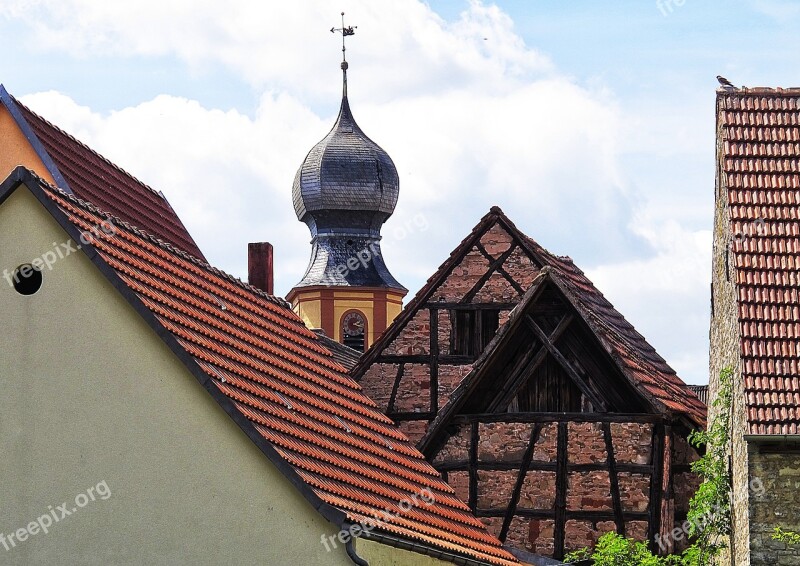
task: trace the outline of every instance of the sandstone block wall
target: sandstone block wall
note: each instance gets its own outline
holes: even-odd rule
[[[750,564],[754,566],[800,566],[800,545],[792,546],[772,540],[770,536],[776,525],[788,530],[800,531],[800,453],[796,447],[772,448],[773,453],[762,453],[758,446],[750,443],[748,447],[751,486],[749,501]]]

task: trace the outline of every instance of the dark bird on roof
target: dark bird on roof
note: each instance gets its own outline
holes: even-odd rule
[[[721,86],[732,88],[737,88],[729,80],[722,76],[718,75],[716,77]]]

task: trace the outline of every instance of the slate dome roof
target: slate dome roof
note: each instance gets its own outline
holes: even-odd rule
[[[298,218],[309,226],[313,238],[320,234],[345,234],[378,236],[381,226],[395,210],[399,192],[399,180],[397,170],[389,154],[369,138],[355,122],[345,93],[343,97],[339,114],[331,131],[310,150],[295,176],[292,193],[294,207]]]

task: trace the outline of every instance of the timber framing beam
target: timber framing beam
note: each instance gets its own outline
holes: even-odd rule
[[[660,527],[662,495],[662,485],[664,469],[665,428],[663,424],[653,427],[652,448],[651,447],[652,457],[653,474],[651,474],[648,513],[648,538],[652,552],[656,554],[659,550],[656,540],[656,535],[660,534]]]
[[[500,542],[505,542],[511,522],[515,514],[521,493],[522,488],[533,457],[535,446],[539,438],[543,424],[537,422],[532,430],[529,442],[523,457],[509,504],[503,522],[499,536]]]
[[[478,460],[479,426],[478,422],[473,422],[471,428],[470,436],[469,459],[469,486],[468,505],[473,512],[477,507],[478,493],[478,473],[477,464]]]
[[[466,304],[471,303],[475,296],[491,277],[502,265],[510,256],[517,247],[516,244],[513,244],[496,259],[489,258],[490,263],[489,267],[473,286],[464,296],[459,303]],[[478,243],[479,249],[486,257],[485,249]]]
[[[598,521],[615,521],[614,512],[600,511],[565,510],[564,515],[566,519],[583,520],[595,522]],[[554,511],[551,509],[536,509],[518,508],[515,513],[516,516],[527,518],[554,520]],[[486,509],[478,508],[473,513],[478,517],[504,517],[506,512],[504,509]],[[629,511],[624,513],[624,517],[625,521],[646,521],[648,517],[648,512],[633,512]]]
[[[524,462],[519,461],[497,462],[484,462],[478,461],[477,470],[490,471],[504,471],[524,469]],[[653,469],[651,465],[644,464],[616,463],[616,473],[633,473],[651,476]],[[570,472],[585,472],[608,471],[608,463],[569,463],[566,468]],[[462,460],[439,463],[434,466],[439,472],[469,471],[469,460]],[[527,467],[527,471],[556,471],[557,467],[556,462],[536,460],[532,460]]]
[[[525,291],[502,267],[502,263],[493,269],[495,270],[490,270],[486,273],[495,271],[501,274],[512,286],[516,290],[520,296],[524,295]],[[474,247],[489,261],[490,265],[494,265],[495,259],[486,250],[479,240]],[[512,244],[511,251],[516,248],[516,244]]]
[[[624,537],[625,535],[625,524],[622,507],[618,476],[618,471],[614,451],[610,423],[602,423],[602,427],[607,454],[607,463],[610,483],[612,502],[614,513],[617,533]]]
[[[535,355],[531,355],[533,350],[528,351],[523,359],[525,363],[519,368],[515,368],[496,398],[494,402],[489,406],[488,412],[492,413],[503,409],[508,406],[517,392],[545,360],[548,353],[547,347],[543,344]],[[548,338],[553,342],[557,341],[559,337],[563,334],[574,318],[569,314],[565,314]],[[532,359],[531,363],[527,362]]]
[[[531,412],[525,413],[494,414],[490,413],[465,415],[457,415],[450,421],[455,424],[461,424],[476,421],[483,423],[511,422],[541,422],[545,423],[560,422],[601,423],[605,422],[614,423],[651,423],[655,424],[664,423],[664,419],[662,415],[643,413],[588,413]]]
[[[556,488],[554,510],[554,559],[559,560],[564,559],[565,542],[566,510],[568,483],[568,432],[567,423],[558,422],[557,447]]]
[[[439,310],[429,309],[429,333],[430,341],[429,345],[430,359],[430,412],[437,413],[439,409],[438,394],[438,368],[439,346],[438,325],[439,319]]]
[[[393,413],[395,410],[395,404],[397,395],[399,388],[400,383],[403,377],[404,373],[405,364],[401,363],[398,367],[398,371],[394,381],[392,389],[386,411],[388,413]]]
[[[548,350],[548,351],[592,404],[596,408],[603,412],[607,411],[606,403],[594,392],[587,382],[581,378],[548,336],[539,326],[530,315],[525,315],[525,321],[528,326]]]

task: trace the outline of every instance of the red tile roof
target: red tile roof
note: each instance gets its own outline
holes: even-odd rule
[[[115,218],[115,233],[95,238],[94,247],[99,253],[99,265],[114,283],[118,276],[124,294],[132,290],[131,301],[155,327],[169,344],[218,401],[257,443],[265,441],[275,452],[294,478],[324,503],[343,512],[349,521],[358,522],[374,517],[382,518],[381,532],[436,549],[491,564],[506,565],[518,563],[457,498],[453,490],[386,416],[382,413],[282,299],[269,296]],[[82,231],[98,226],[108,216],[93,206],[44,183],[20,168],[14,174],[25,174],[39,189],[40,200],[51,199],[74,227]],[[400,504],[417,494],[425,494],[426,488],[435,495],[434,505],[419,504],[403,511]]]
[[[0,101],[20,112],[11,111],[19,123],[20,116],[24,123],[19,125],[26,131],[26,124],[35,137],[33,148],[46,151],[43,161],[51,163],[58,171],[50,171],[61,188],[84,200],[94,203],[103,210],[150,233],[201,259],[205,259],[198,246],[164,196],[109,161],[78,140],[36,114],[12,97],[3,88]]]
[[[740,345],[746,405],[751,434],[800,434],[800,89],[759,89],[719,90],[717,96],[718,151],[720,186],[726,193],[730,222],[731,249],[738,303],[738,319],[741,337]]]

